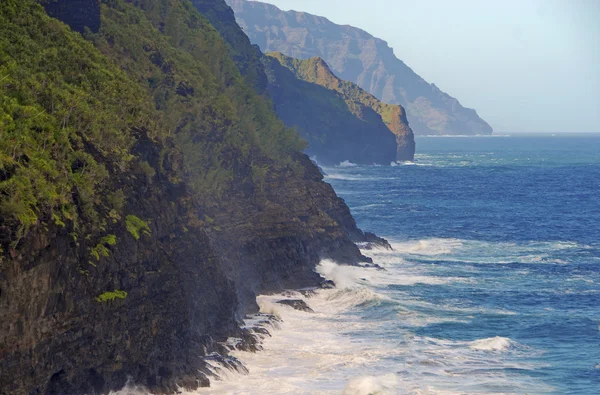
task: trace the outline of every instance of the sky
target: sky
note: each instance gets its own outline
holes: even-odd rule
[[[326,17],[335,23],[356,26],[388,42],[397,56],[423,78],[459,100],[463,106],[476,109],[479,115],[493,127],[496,133],[553,133],[572,132],[579,133],[600,132],[600,0],[367,0],[263,0],[285,10],[303,11]]]

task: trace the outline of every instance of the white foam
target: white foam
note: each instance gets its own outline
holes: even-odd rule
[[[472,349],[486,351],[504,351],[512,347],[516,344],[514,341],[509,338],[496,336],[496,337],[481,339],[471,342],[469,347]]]
[[[349,381],[344,390],[343,395],[360,395],[379,394],[383,395],[396,393],[395,390],[398,384],[398,378],[394,373],[381,376],[366,376],[355,378]]]
[[[129,376],[125,386],[125,387],[117,391],[110,391],[108,395],[145,395],[151,393],[145,387],[138,385],[137,386]]]
[[[342,162],[337,166],[342,167],[355,167],[358,165],[347,160],[346,160]]]
[[[459,248],[463,247],[463,241],[456,239],[430,238],[432,239],[423,239],[415,241],[397,242],[391,244],[394,250],[400,253],[407,253],[421,255],[427,255],[434,256],[448,254]]]
[[[378,361],[394,353],[394,348],[390,345],[383,347],[378,343],[352,341],[345,333],[349,331],[365,331],[366,324],[351,317],[346,319],[341,315],[346,308],[373,297],[364,287],[351,290],[339,289],[321,290],[314,296],[305,300],[316,313],[303,312],[283,307],[278,309],[275,302],[284,296],[280,295],[259,296],[258,302],[262,309],[279,314],[283,320],[280,331],[273,331],[272,336],[264,339],[264,350],[256,353],[233,351],[233,355],[241,360],[249,370],[249,375],[244,375],[235,373],[229,374],[221,380],[212,382],[212,388],[202,389],[195,392],[201,394],[297,394],[301,393],[320,394],[340,394],[347,388],[354,388],[348,382],[348,377],[359,376],[359,372],[374,373],[372,366]],[[383,378],[378,383],[385,388],[390,382]]]
[[[319,273],[337,284],[337,289],[318,290],[315,295],[305,300],[315,313],[301,312],[275,303],[282,298],[304,298],[301,293],[261,296],[257,300],[262,312],[280,316],[280,330],[270,330],[272,337],[265,337],[262,351],[255,353],[233,350],[233,356],[241,360],[249,370],[248,376],[231,371],[220,381],[214,381],[211,388],[197,391],[202,394],[370,394],[458,394],[471,391],[484,394],[489,387],[497,393],[551,392],[552,388],[527,375],[516,375],[513,371],[534,370],[540,367],[528,357],[537,352],[507,337],[498,336],[470,341],[462,341],[419,336],[415,328],[443,322],[470,322],[477,313],[516,314],[506,310],[474,306],[467,301],[446,300],[442,303],[436,303],[414,296],[396,285],[417,286],[422,283],[443,286],[448,283],[478,281],[470,278],[462,278],[438,265],[423,264],[422,260],[468,256],[476,260],[494,255],[493,251],[485,252],[480,249],[504,248],[536,250],[530,246],[494,246],[488,243],[454,239],[431,238],[422,240],[391,243],[395,251],[376,249],[366,251],[383,270],[353,266],[341,266],[325,259],[317,268]]]
[[[326,179],[333,179],[351,181],[361,181],[370,180],[367,178],[352,175],[348,175],[334,172],[327,170],[325,170],[327,174],[327,175],[323,177]]]

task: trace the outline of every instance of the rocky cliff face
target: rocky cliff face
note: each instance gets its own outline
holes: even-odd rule
[[[353,82],[386,103],[401,104],[406,110],[411,127],[416,134],[492,134],[492,128],[471,109],[465,108],[455,99],[425,81],[394,55],[387,43],[357,28],[337,25],[324,18],[301,12],[289,11],[284,12],[272,5],[248,0],[228,0],[234,11],[238,21],[253,43],[258,44],[264,52],[279,52],[294,58],[305,59],[317,56],[322,58],[341,79]]]
[[[376,112],[360,103],[345,97],[339,93],[322,86],[298,79],[293,72],[280,64],[276,59],[268,57],[264,60],[269,79],[269,94],[273,101],[278,116],[290,127],[294,127],[308,143],[306,152],[317,159],[319,163],[326,165],[336,165],[344,161],[362,164],[388,164],[396,159],[395,139]]]
[[[64,18],[64,22],[68,24],[73,30],[83,34],[86,28],[93,32],[97,32],[100,27],[100,0],[72,0],[67,2],[63,1],[49,0],[39,0],[44,6],[48,15],[55,17],[60,16]]]
[[[249,339],[239,323],[244,313],[256,311],[255,294],[303,286],[318,286],[322,280],[313,270],[319,259],[327,257],[349,263],[367,261],[353,241],[386,242],[359,230],[345,205],[302,151],[296,135],[284,127],[256,91],[257,79],[242,78],[224,42],[211,25],[186,0],[109,0],[100,3],[101,23],[96,33],[86,33],[87,41],[47,14],[32,0],[6,0],[0,3],[0,126],[0,380],[0,394],[98,394],[121,388],[128,378],[154,392],[172,393],[180,386],[191,389],[208,384],[204,359],[210,353],[228,354],[222,343],[229,335]],[[57,7],[52,15],[80,30],[70,7]],[[83,11],[95,14],[97,3],[89,1]],[[247,69],[245,76],[258,76],[259,72]],[[250,53],[251,49],[229,48],[240,53]]]
[[[219,204],[209,201],[202,202],[217,226],[208,227],[210,238],[223,256],[223,261],[229,275],[235,282],[242,306],[247,311],[256,311],[255,294],[263,292],[273,292],[288,288],[318,285],[322,280],[313,270],[320,260],[326,257],[345,263],[370,262],[355,246],[354,242],[367,241],[388,245],[384,240],[362,232],[356,225],[345,202],[337,196],[330,185],[322,181],[322,175],[306,155],[297,152],[290,155],[292,162],[283,166],[275,161],[265,157],[256,157],[249,161],[235,159],[234,172],[234,182],[228,184],[226,192],[221,195]],[[232,10],[221,0],[193,0],[192,4],[203,13],[225,40],[231,53],[247,53],[245,58],[232,56],[243,75],[266,75],[261,60],[263,56],[251,43],[236,22]],[[264,175],[257,177],[258,169],[264,170]],[[309,99],[317,101],[317,96]]]
[[[398,105],[385,104],[353,83],[339,79],[322,59],[317,57],[304,60],[299,60],[288,57],[280,53],[269,53],[268,56],[274,58],[282,65],[293,72],[295,76],[305,81],[314,83],[339,93],[355,116],[362,118],[369,109],[377,113],[388,128],[396,137],[397,151],[395,161],[410,161],[414,160],[415,146],[414,135],[408,123],[404,109]],[[387,140],[374,135],[372,139],[383,144],[388,144]]]
[[[396,159],[391,152],[391,140],[384,131],[379,117],[357,100],[349,97],[342,97],[297,80],[302,77],[288,73],[267,59],[263,60],[265,70],[260,62],[263,56],[257,46],[252,46],[248,38],[236,22],[232,10],[221,1],[209,0],[192,0],[193,5],[215,26],[227,43],[233,59],[242,73],[253,81],[258,74],[265,85],[260,82],[258,91],[267,93],[265,68],[270,77],[268,94],[271,98],[277,114],[288,127],[295,127],[308,144],[307,153],[325,164],[337,164],[345,160],[357,163],[370,164],[374,163],[387,164]],[[409,136],[403,136],[398,139],[398,160],[411,160],[414,153],[414,147]],[[412,133],[407,125],[400,134]]]
[[[3,318],[0,324],[0,394],[100,394],[123,387],[129,379],[148,388],[162,392],[175,392],[178,384],[190,388],[208,384],[208,379],[197,371],[205,367],[203,357],[210,353],[223,351],[219,343],[239,331],[236,312],[238,307],[235,289],[222,270],[220,262],[204,231],[188,219],[198,215],[190,204],[190,196],[183,185],[173,184],[157,171],[151,188],[140,187],[148,182],[144,179],[118,180],[128,197],[125,211],[140,218],[150,219],[148,231],[135,237],[120,220],[106,230],[115,236],[116,244],[108,247],[110,253],[91,265],[85,241],[75,241],[69,229],[52,224],[35,226],[17,246],[8,248],[9,256],[5,256],[0,267],[0,309]],[[133,152],[158,170],[161,147],[140,138]]]

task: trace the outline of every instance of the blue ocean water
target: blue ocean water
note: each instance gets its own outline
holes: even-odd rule
[[[249,369],[247,376],[215,366],[219,379],[199,393],[230,394],[590,394],[600,394],[600,136],[555,136],[442,137],[417,139],[416,163],[393,166],[355,166],[348,162],[326,169],[326,179],[346,201],[361,228],[388,238],[395,250],[365,250],[384,270],[345,266],[324,260],[317,270],[337,283],[337,289],[320,290],[314,295],[292,292],[258,297],[262,312],[281,317],[264,340],[264,350],[256,353],[233,352]],[[281,298],[305,299],[315,313],[300,312],[276,303]]]
[[[389,359],[389,369],[398,373],[401,380],[435,384],[458,393],[527,393],[600,394],[600,136],[558,136],[516,136],[456,138],[422,138],[417,141],[418,152],[415,163],[393,167],[345,166],[327,169],[327,180],[346,201],[361,228],[390,238],[402,260],[396,263],[386,262],[386,256],[377,259],[385,267],[399,269],[399,275],[423,276],[426,281],[373,286],[376,292],[386,295],[391,302],[386,305],[366,306],[360,311],[361,319],[368,321],[388,320],[380,336],[396,337],[401,342],[432,343],[416,345],[415,352]],[[391,312],[404,307],[409,317],[420,314],[431,321],[417,325]],[[418,364],[430,364],[433,369],[424,369]],[[436,343],[445,343],[446,347],[436,347]],[[460,353],[467,346],[470,353]]]

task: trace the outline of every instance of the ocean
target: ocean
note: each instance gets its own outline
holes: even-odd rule
[[[248,369],[248,373],[231,372],[215,364],[220,379],[198,393],[281,394],[600,394],[600,135],[516,136],[484,137],[419,137],[415,162],[390,166],[356,166],[347,162],[325,170],[326,179],[347,202],[360,228],[387,238],[395,250],[373,250],[363,251],[385,270],[342,266],[328,260],[321,263],[318,271],[338,284],[336,289],[321,290],[311,297],[296,293],[258,297],[262,311],[282,318],[270,326],[261,353],[233,352]],[[274,303],[281,298],[303,298],[315,312],[302,312]]]

